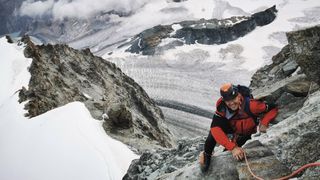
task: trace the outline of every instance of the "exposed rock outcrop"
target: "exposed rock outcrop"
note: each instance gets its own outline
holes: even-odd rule
[[[320,153],[320,97],[319,78],[318,74],[320,70],[318,54],[320,46],[320,26],[294,32],[288,34],[289,45],[285,46],[280,53],[273,57],[273,63],[258,70],[252,78],[251,86],[254,96],[263,100],[277,102],[279,109],[279,114],[274,123],[264,135],[257,134],[253,136],[253,140],[249,141],[244,145],[251,167],[256,175],[269,179],[276,178],[287,175],[291,172],[308,163],[319,161]],[[152,152],[147,160],[142,158],[133,162],[129,169],[127,174],[124,179],[162,179],[254,179],[248,172],[244,162],[236,162],[231,156],[229,152],[216,151],[211,163],[208,173],[201,173],[197,160],[195,157],[201,150],[202,139],[195,139],[188,142],[180,143],[180,147],[168,151],[161,150]],[[319,167],[311,168],[299,175],[298,179],[318,179],[319,175]],[[171,161],[166,159],[165,153],[169,153]],[[192,154],[191,159],[183,158],[189,154]],[[162,163],[155,163],[159,156]],[[170,171],[165,171],[172,166],[176,168],[170,168]],[[179,161],[179,165],[174,164]]]
[[[202,173],[197,160],[199,154],[202,149],[201,143],[202,145],[205,141],[199,137],[194,139],[182,140],[178,142],[177,148],[169,150],[160,150],[144,153],[139,160],[134,160],[131,165],[126,176],[122,179],[200,179],[231,179],[229,180],[238,179],[248,179],[250,174],[246,166],[245,162],[236,163],[235,161],[229,152],[219,152],[214,155],[211,162],[211,165],[207,173]],[[253,141],[245,146],[248,159],[250,162],[252,170],[259,176],[271,178],[275,178],[289,174],[289,169],[276,159],[272,152],[258,141]]]
[[[169,150],[160,150],[162,149],[155,150],[151,150],[142,154],[140,159],[134,160],[131,165],[126,176],[122,179],[156,179],[163,175],[163,174],[170,173],[182,168],[191,162],[194,162],[198,157],[198,155],[202,149],[199,143],[204,143],[204,140],[200,138],[190,139],[179,140],[177,143],[177,147]]]
[[[274,5],[273,7],[269,8],[264,11],[253,14],[251,17],[234,17],[222,20],[214,19],[207,20],[203,19],[196,21],[185,21],[177,23],[170,25],[159,25],[152,28],[144,31],[139,34],[130,42],[123,45],[122,46],[129,44],[131,46],[126,50],[133,53],[141,53],[144,55],[151,55],[155,53],[160,50],[172,48],[176,46],[180,46],[184,44],[193,44],[197,43],[204,44],[220,44],[228,42],[236,39],[243,36],[248,33],[254,29],[258,26],[263,26],[268,24],[272,22],[276,17],[277,10]],[[170,42],[163,45],[159,45],[165,38],[171,38]]]
[[[320,100],[319,79],[320,63],[319,65],[320,31],[320,27],[316,26],[308,29],[287,33],[289,44],[278,55],[273,58],[274,63],[258,71],[254,76],[252,84],[255,89],[255,94],[262,94],[268,98],[275,99],[280,108],[280,112],[276,122],[282,121],[273,126],[268,133],[258,138],[262,142],[272,150],[280,161],[288,166],[291,170],[295,170],[299,167],[307,163],[319,161],[320,154],[318,150],[320,147],[320,138],[319,134],[320,128],[319,124],[320,118],[320,110],[319,106]],[[320,172],[315,172],[308,171],[300,179],[316,179],[314,175]],[[263,81],[264,86],[258,83],[259,76],[265,77]],[[286,69],[291,69],[289,73]]]
[[[30,69],[31,77],[28,89],[24,88],[20,91],[20,102],[28,100],[24,108],[29,111],[26,116],[33,117],[70,102],[77,101],[84,102],[94,118],[99,119],[104,119],[103,127],[109,134],[127,144],[131,145],[139,150],[148,149],[154,146],[160,146],[169,147],[173,144],[171,134],[164,124],[164,120],[162,112],[148,96],[142,88],[113,64],[99,57],[94,56],[88,48],[81,51],[71,48],[66,45],[44,45],[38,46],[33,44],[27,36],[22,39],[27,45],[24,52],[26,57],[33,59]]]
[[[303,72],[307,75],[309,79],[311,79],[319,85],[320,85],[320,26],[310,28],[303,31],[299,31],[293,32],[287,34],[289,43],[290,43],[291,55],[292,57],[301,68]]]

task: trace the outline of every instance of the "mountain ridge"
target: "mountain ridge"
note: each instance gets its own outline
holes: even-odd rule
[[[29,69],[31,76],[28,88],[22,88],[19,93],[20,103],[26,101],[25,108],[28,112],[25,116],[33,117],[70,102],[77,101],[84,102],[93,117],[98,120],[103,120],[103,127],[110,135],[135,148],[139,151],[152,146],[160,146],[169,147],[173,145],[170,132],[163,123],[164,119],[162,112],[149,97],[146,93],[134,80],[127,76],[117,67],[113,64],[93,55],[89,49],[81,50],[76,50],[65,45],[37,45],[33,44],[29,37],[25,36],[20,40],[27,44],[24,53],[26,57],[33,59]]]

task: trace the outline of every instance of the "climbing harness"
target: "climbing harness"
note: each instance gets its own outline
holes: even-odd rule
[[[314,163],[310,163],[303,166],[298,169],[291,174],[286,176],[275,179],[276,180],[286,180],[295,176],[302,171],[307,168],[314,166],[320,166],[320,162],[316,162]],[[249,171],[253,177],[259,180],[264,180],[264,179],[254,174],[251,169],[248,161],[246,155],[246,153],[244,153],[244,155],[246,163],[247,166]]]

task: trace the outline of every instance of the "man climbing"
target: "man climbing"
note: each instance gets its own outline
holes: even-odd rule
[[[274,103],[268,103],[261,101],[252,98],[249,88],[240,85],[236,86],[230,83],[226,83],[221,86],[220,90],[221,98],[219,98],[216,104],[216,111],[213,117],[209,134],[205,142],[204,152],[200,156],[200,163],[202,171],[207,171],[210,165],[212,153],[217,142],[226,148],[225,149],[230,151],[235,159],[240,160],[244,159],[244,152],[241,146],[244,145],[247,140],[251,139],[252,134],[256,133],[258,127],[263,134],[267,129],[270,122],[276,117],[278,110]],[[233,135],[229,140],[228,135]]]

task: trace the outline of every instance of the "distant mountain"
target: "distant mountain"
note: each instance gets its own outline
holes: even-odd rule
[[[166,25],[164,26],[160,25],[144,31],[135,36],[132,41],[120,46],[121,47],[126,45],[130,47],[126,51],[133,53],[141,53],[144,55],[152,55],[156,53],[156,51],[165,51],[172,48],[186,44],[196,44],[196,43],[209,45],[216,44],[223,44],[241,37],[254,30],[258,26],[263,26],[271,23],[276,17],[276,13],[277,11],[275,5],[263,11],[256,13],[249,17],[233,17],[221,20],[215,19],[211,19],[207,20],[203,19],[196,21],[188,21],[178,22],[171,25]],[[163,44],[160,47],[160,42],[168,42]]]

